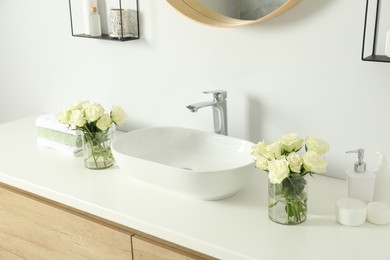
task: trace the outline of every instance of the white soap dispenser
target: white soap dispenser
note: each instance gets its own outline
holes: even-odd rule
[[[374,192],[375,184],[375,174],[372,172],[366,171],[366,163],[363,161],[364,157],[364,149],[361,148],[356,150],[350,151],[345,152],[348,153],[358,153],[358,161],[354,165],[354,169],[347,169],[347,191],[348,197],[360,200],[368,203],[372,201]]]
[[[390,171],[388,163],[385,156],[378,152],[379,158],[375,172],[376,176],[375,187],[373,199],[373,201],[384,202],[390,203]]]

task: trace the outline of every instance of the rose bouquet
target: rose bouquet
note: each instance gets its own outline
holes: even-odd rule
[[[311,175],[317,173],[325,173],[327,168],[327,163],[323,156],[329,149],[328,143],[318,138],[309,136],[305,140],[295,133],[291,133],[281,137],[281,138],[270,144],[263,141],[253,146],[251,154],[256,157],[256,167],[267,172],[268,172],[269,188],[269,217],[274,221],[285,224],[297,224],[302,222],[306,219],[307,207],[307,202],[306,181],[304,177],[308,174]],[[298,152],[304,147],[305,151],[302,155]]]
[[[127,115],[121,107],[113,105],[111,113],[105,113],[105,109],[102,105],[88,101],[83,101],[77,103],[62,111],[59,115],[59,122],[63,124],[67,124],[75,129],[80,130],[83,134],[83,139],[84,161],[87,168],[99,169],[108,167],[114,164],[114,159],[110,147],[111,131],[110,131],[113,124],[118,125],[124,124]]]

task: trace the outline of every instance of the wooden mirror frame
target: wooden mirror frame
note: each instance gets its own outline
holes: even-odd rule
[[[300,0],[289,0],[278,8],[272,12],[258,19],[254,20],[241,20],[228,17],[221,14],[209,8],[204,5],[198,0],[165,0],[172,6],[181,13],[190,18],[201,23],[216,27],[222,27],[227,28],[238,27],[261,22],[277,16],[281,14],[296,5]]]

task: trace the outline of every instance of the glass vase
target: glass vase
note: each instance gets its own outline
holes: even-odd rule
[[[292,177],[290,176],[282,181],[280,184],[272,184],[268,179],[268,214],[270,219],[275,222],[281,224],[290,225],[294,225],[299,224],[305,221],[307,217],[307,183],[304,177]]]
[[[93,169],[103,169],[107,168],[111,166],[115,163],[114,158],[111,151],[112,131],[108,130],[107,131],[91,132],[84,132],[83,137],[83,143],[84,163],[86,168]]]

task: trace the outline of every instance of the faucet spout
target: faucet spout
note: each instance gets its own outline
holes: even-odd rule
[[[191,104],[186,107],[188,109],[192,112],[197,112],[198,110],[199,109],[205,107],[212,106],[216,103],[213,101],[205,101],[207,102],[202,102]]]
[[[194,105],[189,105],[185,107],[190,110],[192,112],[197,112],[198,108]]]
[[[227,101],[226,103],[227,92],[222,90],[216,90],[212,91],[205,91],[204,94],[213,94],[213,100],[211,101],[202,102],[191,104],[185,107],[192,112],[197,112],[201,108],[211,106],[213,111],[214,133],[226,135],[228,134],[227,127]]]

